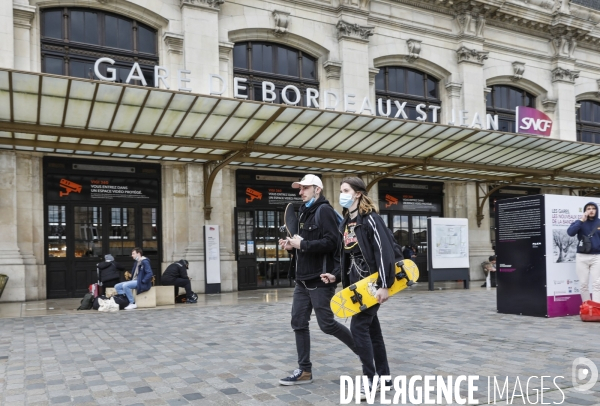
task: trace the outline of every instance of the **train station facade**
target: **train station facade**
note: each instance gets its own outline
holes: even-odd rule
[[[600,12],[589,1],[514,0],[424,1],[402,0],[311,0],[283,1],[215,0],[130,1],[122,0],[17,0],[0,4],[0,204],[0,272],[10,278],[0,301],[22,301],[81,296],[95,279],[97,262],[108,252],[128,267],[132,247],[142,246],[158,277],[170,261],[188,259],[195,292],[206,291],[204,226],[219,226],[218,281],[221,291],[228,291],[291,286],[287,276],[289,257],[277,247],[285,204],[299,200],[290,184],[308,172],[322,176],[325,195],[339,211],[338,186],[343,176],[362,176],[399,244],[418,245],[417,265],[426,270],[426,218],[432,216],[469,218],[471,279],[483,279],[480,263],[493,253],[494,201],[501,198],[543,193],[597,196],[600,185],[600,55],[598,51]]]

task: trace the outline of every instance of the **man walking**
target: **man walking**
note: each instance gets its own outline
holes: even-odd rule
[[[338,228],[337,216],[332,207],[322,194],[323,184],[319,177],[308,174],[299,182],[294,182],[291,187],[300,189],[299,193],[304,203],[300,208],[299,227],[295,236],[278,242],[285,250],[295,250],[295,278],[296,284],[293,297],[291,326],[294,330],[298,357],[298,367],[291,375],[280,380],[280,385],[295,385],[311,383],[313,379],[310,357],[310,341],[309,322],[312,311],[314,309],[319,327],[324,333],[332,335],[344,343],[354,352],[354,343],[350,330],[336,321],[330,307],[330,302],[335,293],[336,283],[325,283],[320,276],[332,272],[334,268],[335,253],[341,237]]]

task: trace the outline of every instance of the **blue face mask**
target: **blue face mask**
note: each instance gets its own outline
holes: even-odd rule
[[[314,196],[310,201],[306,202],[305,205],[307,208],[311,206],[314,202],[315,200]]]
[[[352,195],[345,193],[340,193],[339,200],[340,205],[344,208],[348,209],[352,206],[353,202],[353,198]]]

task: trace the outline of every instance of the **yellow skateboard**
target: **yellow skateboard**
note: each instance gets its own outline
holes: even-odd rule
[[[335,315],[342,318],[348,318],[377,304],[375,294],[378,288],[376,284],[378,277],[378,273],[374,273],[369,276],[335,294],[330,303],[330,307]],[[419,271],[417,265],[411,260],[405,259],[396,264],[396,280],[388,291],[390,297],[408,286],[412,286],[419,276]]]

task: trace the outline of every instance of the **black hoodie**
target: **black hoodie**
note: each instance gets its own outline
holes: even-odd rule
[[[298,235],[303,238],[300,245],[300,249],[296,250],[296,264],[295,279],[299,281],[320,280],[319,276],[324,273],[331,273],[334,268],[335,255],[337,247],[340,243],[340,236],[338,230],[338,219],[333,209],[328,200],[321,196],[308,208],[303,204],[300,209]],[[321,207],[319,214],[319,223],[316,222],[316,212]]]
[[[593,219],[589,218],[584,222],[577,220],[571,224],[567,231],[567,235],[573,236],[577,235],[579,240],[581,240],[583,235],[590,235],[596,230],[594,234],[591,239],[591,250],[589,254],[600,254],[600,222],[598,219],[598,208],[597,204],[593,202],[588,202],[584,207],[584,213],[585,211],[585,207],[589,205],[593,205],[596,209],[596,215]]]
[[[165,270],[162,276],[161,281],[163,284],[168,285],[173,284],[174,280],[180,278],[185,279],[189,279],[186,266],[184,260],[180,260],[169,265]]]

